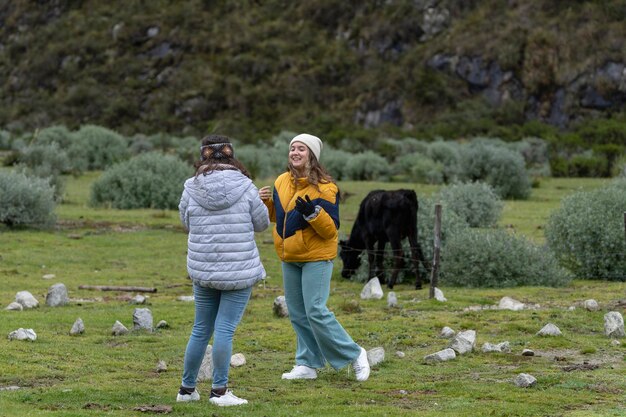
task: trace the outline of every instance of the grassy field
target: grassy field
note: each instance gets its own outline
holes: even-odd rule
[[[0,416],[138,416],[142,407],[168,406],[174,416],[618,416],[626,415],[626,341],[615,347],[603,334],[603,314],[613,309],[624,313],[623,307],[616,307],[618,300],[626,298],[626,283],[576,281],[566,288],[463,289],[442,288],[449,302],[443,303],[428,299],[428,288],[417,292],[406,283],[395,288],[401,307],[389,310],[385,300],[359,300],[361,285],[339,277],[340,262],[336,262],[329,305],[355,340],[368,349],[381,346],[386,350],[386,361],[374,368],[368,381],[358,384],[347,370],[324,369],[316,381],[282,381],[279,375],[292,367],[295,341],[289,321],[272,316],[273,299],[282,293],[279,262],[274,254],[269,230],[257,236],[268,275],[266,282],[257,287],[235,337],[234,352],[244,353],[248,364],[231,370],[231,388],[250,405],[221,410],[208,404],[209,382],[199,383],[202,401],[191,404],[177,404],[175,398],[182,372],[183,355],[193,318],[193,304],[176,300],[178,296],[192,294],[185,270],[186,237],[179,224],[177,212],[152,210],[123,211],[87,208],[89,186],[97,174],[68,179],[66,202],[57,208],[58,226],[52,231],[12,231],[0,227],[0,306],[7,306],[21,289],[30,291],[42,304],[41,308],[19,312],[0,310]],[[543,224],[562,197],[577,190],[601,186],[602,180],[546,179],[527,201],[507,201],[500,224],[540,242],[543,238]],[[80,284],[153,286],[159,290],[147,299],[155,321],[166,320],[171,327],[150,333],[138,332],[114,338],[109,331],[117,319],[131,329],[134,306],[127,302],[132,294],[79,290]],[[447,341],[437,337],[443,325],[458,330],[473,329],[477,332],[477,351],[437,365],[424,365],[423,356],[447,347]],[[340,183],[341,189],[352,194],[342,207],[342,233],[348,234],[362,197],[372,188],[415,188],[419,195],[430,195],[436,188],[412,184],[356,183]],[[542,306],[538,309],[515,312],[494,310],[466,311],[467,306],[496,304],[504,295]],[[54,308],[44,306],[48,287],[57,282],[65,283],[73,300],[69,306]],[[34,329],[39,338],[33,343],[7,340],[6,334],[21,327]],[[485,354],[479,350],[484,342],[497,343],[507,340],[512,346],[511,354]],[[533,374],[539,382],[531,389],[518,388],[511,382],[521,372]],[[542,338],[534,334],[550,321],[563,331],[562,337]],[[80,316],[87,327],[82,336],[68,336],[71,325]],[[579,305],[588,298],[596,299],[602,309],[588,313]],[[167,362],[167,372],[155,372],[158,360]],[[523,348],[535,349],[535,357],[520,356]],[[54,280],[43,279],[44,274],[56,274]],[[396,357],[395,351],[405,352],[405,358]],[[21,387],[15,390],[2,390],[11,386]]]

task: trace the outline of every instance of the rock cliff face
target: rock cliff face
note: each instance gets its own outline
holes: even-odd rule
[[[286,129],[315,129],[322,132],[336,126],[376,129],[393,126],[409,131],[417,126],[437,122],[442,114],[450,115],[479,101],[493,112],[515,102],[520,113],[512,116],[515,121],[537,120],[563,128],[580,119],[623,111],[626,100],[626,5],[619,0],[601,2],[538,0],[534,2],[485,0],[342,1],[334,0],[241,2],[175,1],[101,2],[93,0],[15,0],[0,3],[0,127],[17,132],[61,123],[71,127],[93,122],[129,133],[167,131],[197,134],[218,124],[236,134],[261,134]]]

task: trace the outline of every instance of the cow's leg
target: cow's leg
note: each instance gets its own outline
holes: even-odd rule
[[[379,240],[377,247],[376,256],[376,276],[378,276],[381,283],[385,283],[384,262],[384,253],[386,244],[386,240]]]
[[[411,255],[413,266],[415,270],[416,277],[415,288],[418,289],[422,289],[422,275],[419,268],[419,264],[420,260],[425,269],[428,270],[422,250],[416,235],[411,234],[409,237],[409,242],[411,249]]]
[[[376,276],[375,265],[375,259],[376,257],[374,249],[374,243],[376,242],[372,242],[368,241],[367,243],[366,241],[366,247],[368,255],[369,275],[368,280]]]
[[[401,243],[400,239],[390,239],[391,247],[392,247],[393,265],[394,265],[391,276],[387,285],[391,290],[396,283],[397,277],[399,272],[402,267],[403,261],[403,252]]]

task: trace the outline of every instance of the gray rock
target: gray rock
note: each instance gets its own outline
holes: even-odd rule
[[[611,341],[611,345],[614,346],[620,346],[621,344],[621,342],[620,341],[616,339],[612,339]]]
[[[62,283],[58,283],[51,286],[48,290],[46,298],[46,305],[50,307],[54,307],[63,306],[69,303],[69,299],[68,292],[66,286]]]
[[[232,367],[238,367],[242,366],[246,364],[246,360],[245,356],[241,353],[237,353],[231,356],[230,365]]]
[[[134,326],[133,330],[139,330],[144,329],[152,332],[153,326],[153,318],[150,309],[146,308],[135,308],[133,315],[133,322]]]
[[[112,327],[112,335],[117,336],[124,335],[128,333],[129,333],[129,331],[120,321],[116,321]]]
[[[369,280],[365,285],[362,290],[360,294],[361,299],[381,299],[384,295],[383,291],[381,287],[379,279],[375,277]]]
[[[286,297],[282,295],[275,298],[273,304],[273,312],[275,316],[280,317],[287,317],[290,315],[289,314],[285,298]]]
[[[22,387],[16,386],[7,386],[5,387],[0,387],[0,391],[13,391],[18,390]]]
[[[606,336],[614,338],[620,338],[625,336],[624,320],[621,313],[614,311],[607,313],[604,317],[604,332]]]
[[[473,330],[469,330],[458,333],[450,343],[448,347],[452,349],[459,354],[467,353],[472,351],[475,345],[476,336],[476,332]]]
[[[137,305],[145,304],[147,300],[147,297],[143,295],[139,294],[136,294],[129,302],[131,304],[139,304]]]
[[[454,350],[450,348],[445,349],[425,356],[423,360],[427,363],[439,362],[451,360],[456,358],[456,354]]]
[[[35,308],[39,306],[39,302],[30,292],[26,291],[21,291],[16,294],[15,301],[21,305],[25,309]]]
[[[587,299],[589,300],[585,300],[583,304],[584,308],[589,311],[595,311],[599,310],[599,305],[596,300],[592,299]]]
[[[482,347],[482,351],[485,353],[490,353],[494,352],[501,353],[508,353],[511,351],[510,347],[510,343],[507,341],[494,345],[490,343],[484,343]]]
[[[404,352],[400,351],[396,351],[395,353],[398,358],[404,358],[406,356]]]
[[[8,338],[10,340],[20,340],[35,341],[37,338],[37,336],[33,329],[28,329],[20,328],[16,330],[9,333]]]
[[[178,302],[179,301],[188,302],[193,302],[194,300],[194,296],[181,296],[177,297]]]
[[[387,306],[390,308],[394,308],[398,307],[398,302],[397,297],[395,292],[391,291],[388,293],[387,300]]]
[[[518,301],[510,297],[504,297],[500,300],[499,305],[499,309],[505,309],[515,311],[523,310],[525,308],[525,304]]]
[[[444,326],[446,327],[443,327],[439,335],[439,337],[449,339],[455,336],[456,332],[452,329],[450,327]]]
[[[524,388],[530,387],[536,384],[537,381],[535,377],[529,374],[524,373],[520,373],[515,379],[514,381],[515,385],[519,387]]]
[[[159,360],[155,369],[157,373],[159,373],[167,371],[168,368],[166,362],[163,360]]]
[[[535,354],[533,350],[529,349],[523,349],[522,353],[522,356],[534,356]]]
[[[52,279],[53,279],[57,276],[54,274],[46,274],[42,276],[42,278],[47,280]]]
[[[385,351],[383,347],[378,347],[368,350],[367,352],[367,356],[370,366],[374,366],[384,361],[385,357]]]
[[[5,309],[5,310],[14,311],[21,311],[25,308],[22,305],[22,304],[15,302],[11,302]]]
[[[537,332],[537,335],[542,336],[558,336],[562,335],[562,334],[559,328],[555,325],[551,323],[547,323],[542,329]]]
[[[164,320],[160,320],[156,326],[157,329],[162,329],[169,328],[169,326],[168,322]]]
[[[208,345],[199,370],[197,380],[200,381],[204,381],[211,380],[212,378],[213,365],[212,360],[212,346]]]
[[[79,317],[74,323],[70,331],[70,335],[76,335],[83,334],[85,329],[83,320]]]

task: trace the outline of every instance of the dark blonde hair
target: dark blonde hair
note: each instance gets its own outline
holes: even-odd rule
[[[306,165],[305,169],[306,177],[309,183],[310,184],[315,186],[319,190],[318,184],[331,183],[335,183],[334,179],[320,163],[315,156],[309,149],[309,158]],[[292,177],[294,184],[295,185],[298,174],[290,162],[287,167],[287,171],[289,171]]]
[[[196,176],[217,170],[237,170],[247,177],[251,179],[251,176],[243,164],[235,158],[231,141],[227,136],[212,134],[202,138],[200,150],[201,152],[201,159],[194,164],[196,171]]]

